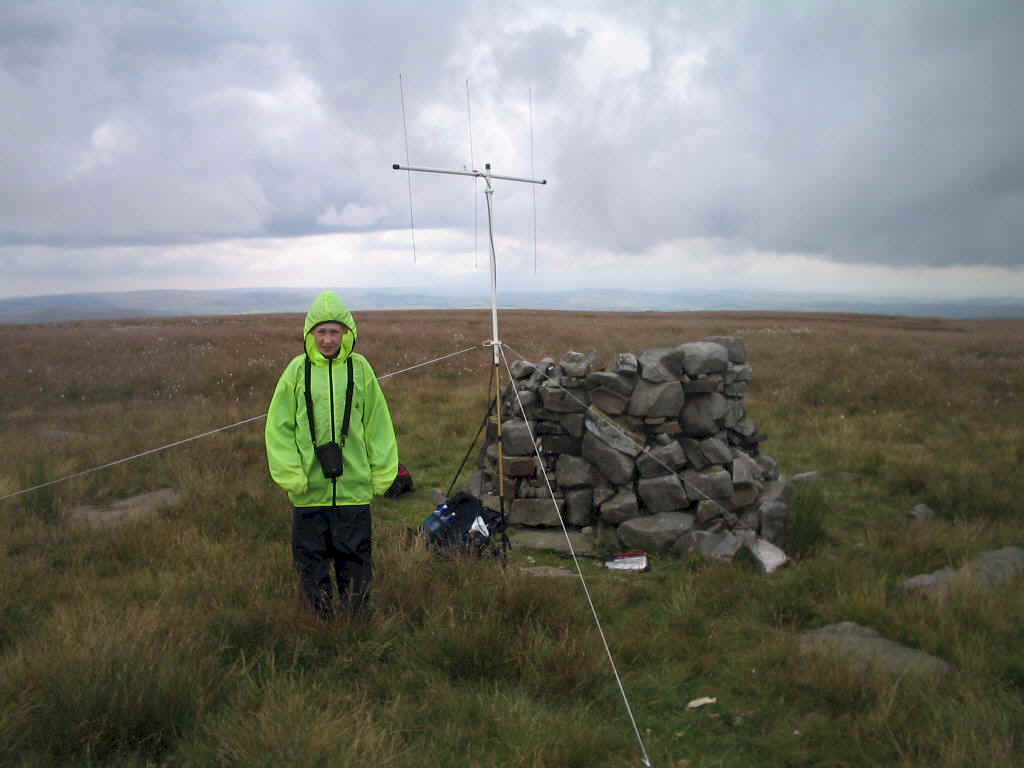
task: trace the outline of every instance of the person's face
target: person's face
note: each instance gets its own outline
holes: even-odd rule
[[[337,355],[341,347],[342,339],[348,328],[337,322],[325,322],[316,326],[313,331],[315,342],[320,352],[327,358],[332,358]]]

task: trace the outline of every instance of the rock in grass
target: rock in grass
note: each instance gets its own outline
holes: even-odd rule
[[[901,585],[904,590],[910,592],[918,592],[931,596],[936,596],[947,591],[954,573],[953,569],[945,567],[927,574],[920,574],[905,580]]]
[[[986,588],[1002,586],[1024,576],[1024,548],[1011,546],[1000,549],[981,553],[963,567],[957,570],[945,567],[930,573],[918,575],[905,580],[901,587],[908,592],[918,592],[933,597],[944,597],[952,586],[964,586],[971,585]]]
[[[823,478],[820,472],[815,470],[794,474],[790,482],[799,485],[813,485],[823,483]]]
[[[162,509],[173,507],[180,503],[181,495],[176,489],[166,488],[124,499],[102,506],[80,506],[70,511],[70,520],[74,523],[81,523],[96,527],[112,527],[125,522],[153,517]]]
[[[858,672],[866,672],[877,670],[898,676],[907,675],[921,678],[940,676],[952,669],[948,663],[936,657],[919,650],[913,649],[883,637],[874,629],[851,622],[840,622],[800,635],[799,646],[802,653],[821,653],[834,657]]]
[[[971,561],[962,571],[963,576],[975,584],[990,587],[1001,586],[1024,576],[1024,548],[1012,546],[998,550],[983,552]]]
[[[908,512],[908,517],[922,521],[931,519],[935,516],[935,512],[926,504],[918,504]]]
[[[748,550],[764,572],[771,573],[789,562],[789,558],[781,549],[765,539],[751,535],[743,537],[745,545]]]
[[[575,571],[564,568],[559,568],[552,566],[530,566],[528,567],[521,567],[519,571],[524,574],[549,578],[577,578],[578,574]]]

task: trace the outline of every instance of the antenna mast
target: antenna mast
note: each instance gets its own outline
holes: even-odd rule
[[[490,263],[491,294],[492,337],[491,344],[493,353],[494,375],[494,396],[496,411],[496,427],[498,454],[498,498],[501,511],[504,515],[504,478],[501,421],[502,415],[500,376],[501,343],[498,328],[497,301],[496,258],[493,231],[492,202],[493,190],[491,179],[497,179],[534,184],[546,185],[546,179],[536,179],[492,174],[490,163],[485,164],[485,171],[473,170],[451,170],[406,166],[395,163],[392,169],[405,171],[466,176],[484,179],[488,219]]]

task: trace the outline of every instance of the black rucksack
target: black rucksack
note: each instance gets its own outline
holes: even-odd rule
[[[460,491],[434,510],[424,523],[421,530],[429,548],[439,555],[469,554],[482,557],[505,557],[510,545],[506,534],[507,520],[503,513],[486,507],[478,498]]]
[[[414,490],[414,485],[413,480],[409,471],[404,465],[399,464],[397,473],[394,481],[384,495],[389,498],[395,498],[411,491]]]

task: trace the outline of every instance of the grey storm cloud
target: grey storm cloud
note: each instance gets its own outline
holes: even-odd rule
[[[466,81],[471,81],[477,158],[504,164],[495,171],[526,175],[533,150],[527,142],[527,90],[533,94],[538,173],[553,182],[536,199],[546,236],[603,250],[638,251],[678,238],[717,238],[752,250],[814,254],[839,261],[923,265],[1021,265],[1024,236],[1024,88],[1020,77],[1024,6],[1017,2],[611,3],[574,11],[537,4],[379,3],[371,10],[338,3],[137,4],[114,2],[85,4],[6,2],[0,10],[0,90],[6,135],[0,150],[0,244],[80,245],[191,242],[228,237],[287,236],[335,230],[397,228],[409,222],[405,180],[389,169],[406,152],[398,76],[403,72],[410,151],[414,164],[456,168],[468,163]],[[424,226],[472,227],[473,207],[449,185],[420,177],[415,182],[416,221]],[[509,216],[525,214],[529,197],[519,194],[502,201]]]

